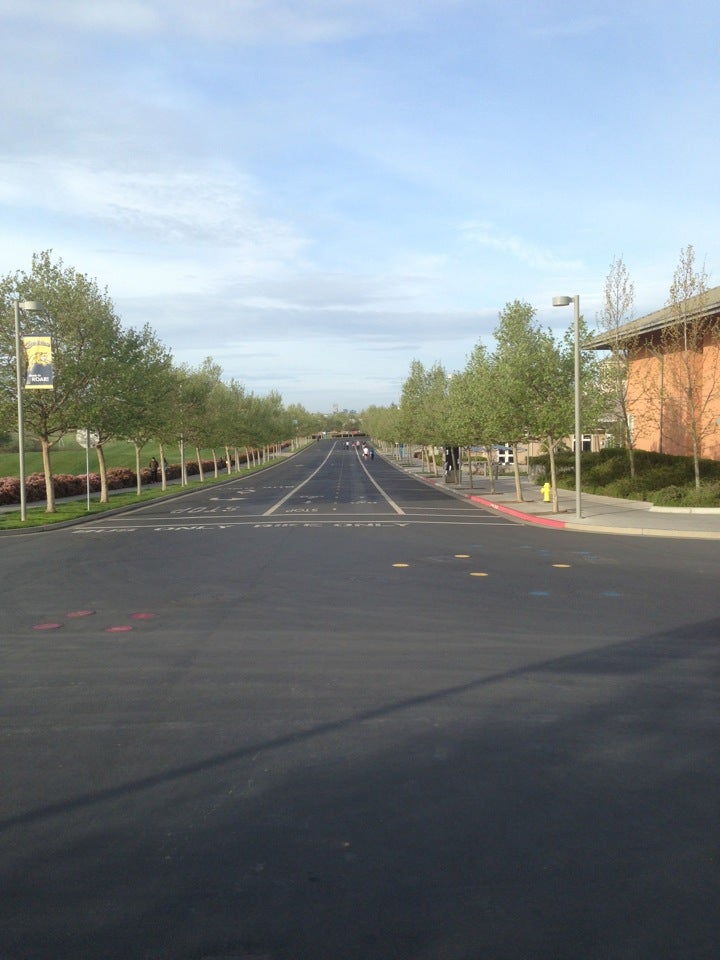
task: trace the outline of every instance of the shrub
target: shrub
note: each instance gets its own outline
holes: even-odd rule
[[[53,485],[54,493],[56,498],[75,496],[82,494],[85,490],[85,477],[66,474],[57,474],[53,476]]]
[[[671,485],[656,492],[653,497],[653,503],[657,505],[668,506],[679,506],[682,504],[686,491],[684,487],[675,485]]]
[[[716,507],[720,506],[720,483],[716,482],[710,482],[712,483],[702,484],[699,489],[693,486],[688,490],[687,497],[687,505],[699,507]]]
[[[135,486],[136,482],[136,475],[134,471],[128,468],[120,467],[116,467],[107,469],[107,485],[109,490],[115,490]]]
[[[87,490],[86,479],[89,480],[89,487],[91,492],[98,492],[101,488],[101,478],[99,473],[90,473],[89,476],[83,475],[80,477],[81,483],[81,492],[86,494]]]
[[[29,502],[34,502],[42,500],[46,498],[46,490],[44,474],[38,473],[33,473],[26,477],[26,500]],[[19,501],[19,490],[18,492],[18,503]]]
[[[15,477],[5,477],[0,479],[0,504],[12,504],[19,503],[20,497],[20,488],[19,479]]]
[[[693,485],[681,486],[673,485],[658,491],[652,497],[654,504],[660,506],[709,507],[720,507],[720,483],[716,482],[701,485],[699,489]]]
[[[644,492],[637,480],[633,480],[629,477],[625,477],[612,482],[603,488],[604,495],[625,499],[645,499]]]
[[[693,479],[693,471],[692,462],[669,462],[651,466],[648,470],[643,470],[641,475],[645,488],[654,492],[670,486],[684,486]]]

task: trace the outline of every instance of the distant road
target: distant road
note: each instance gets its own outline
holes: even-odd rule
[[[561,533],[517,524],[413,479],[379,457],[366,462],[341,441],[323,441],[258,474],[70,528],[7,538],[0,541],[2,706],[0,820],[0,959],[5,960],[477,960],[714,960],[720,940],[718,848],[720,555],[713,542],[662,541]]]
[[[355,448],[346,449],[343,441],[318,442],[267,471],[237,479],[218,488],[214,486],[207,491],[189,495],[185,501],[155,502],[145,510],[120,517],[107,517],[100,521],[102,529],[156,528],[165,530],[184,525],[191,517],[195,526],[231,528],[235,526],[330,524],[438,523],[445,524],[508,524],[505,520],[461,501],[437,495],[381,458],[365,460]],[[99,528],[94,525],[82,528],[96,534]]]

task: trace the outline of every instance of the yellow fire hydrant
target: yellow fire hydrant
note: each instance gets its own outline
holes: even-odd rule
[[[542,487],[542,491],[543,497],[544,502],[550,502],[551,498],[551,486],[550,482],[546,482]]]

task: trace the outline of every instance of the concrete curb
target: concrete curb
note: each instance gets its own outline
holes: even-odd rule
[[[598,525],[585,525],[568,520],[565,525],[565,529],[573,532],[598,533],[613,535],[650,537],[658,538],[663,537],[668,538],[706,540],[720,540],[720,532],[708,531],[676,530],[639,527],[610,527]]]
[[[393,464],[399,469],[420,481],[436,488],[449,495],[470,501],[519,522],[559,530],[606,535],[705,540],[720,540],[720,532],[710,531],[676,530],[665,528],[652,528],[640,526],[609,526],[598,524],[556,519],[532,514],[468,492],[448,488],[434,477],[417,476],[412,470],[408,470],[397,464]],[[689,508],[665,508],[668,515],[672,509],[676,516],[681,512],[687,514]],[[713,509],[712,513],[717,516],[718,511]],[[611,502],[613,498],[604,498]]]
[[[523,522],[533,523],[537,525],[559,529],[567,528],[567,521],[544,517],[538,517],[520,510],[488,500],[477,495],[453,489],[446,489],[440,485],[438,481],[433,478],[421,477],[415,477],[420,481],[440,489],[444,493],[470,501],[492,510]]]
[[[559,529],[566,529],[569,522],[545,517],[538,517],[520,510],[490,501],[476,495],[460,494],[471,501],[498,512],[524,522],[531,522],[537,525]]]

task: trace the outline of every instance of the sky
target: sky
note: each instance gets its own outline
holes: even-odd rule
[[[711,286],[720,285],[720,180],[718,157],[720,3],[708,0],[380,0],[0,0],[0,275],[30,270],[32,254],[45,250],[106,288],[125,326],[150,324],[178,364],[198,365],[209,356],[253,394],[274,392],[317,413],[396,403],[413,360],[461,371],[479,340],[490,347],[499,312],[514,299],[532,304],[541,323],[560,333],[572,324],[572,307],[552,308],[553,295],[578,295],[586,322],[596,327],[610,265],[621,256],[635,287],[635,317],[664,306],[681,251],[691,244]]]

